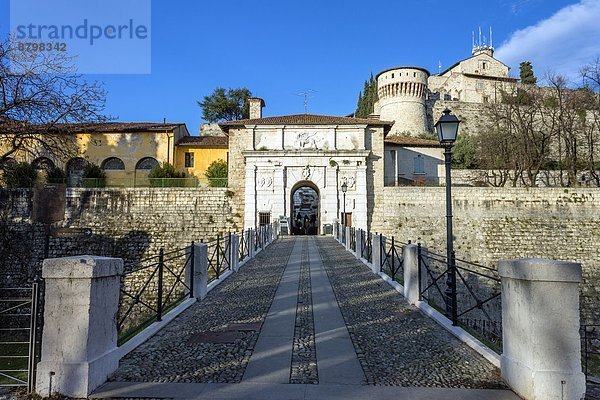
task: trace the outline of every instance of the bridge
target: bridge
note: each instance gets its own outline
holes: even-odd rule
[[[511,400],[519,398],[503,383],[498,368],[406,301],[400,294],[331,237],[295,236],[277,240],[208,293],[203,300],[192,305],[157,333],[123,358],[108,382],[98,388],[91,397],[108,398],[286,399],[470,399]]]

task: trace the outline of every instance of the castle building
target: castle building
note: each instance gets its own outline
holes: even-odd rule
[[[266,224],[280,218],[287,218],[294,233],[322,233],[327,225],[340,221],[367,230],[371,228],[376,209],[381,206],[384,187],[402,185],[439,185],[444,177],[443,149],[433,137],[433,124],[448,106],[461,120],[461,134],[476,134],[486,128],[482,112],[486,103],[498,101],[501,92],[518,81],[509,76],[509,67],[493,57],[493,46],[474,46],[471,56],[436,74],[417,66],[404,66],[387,69],[377,74],[377,90],[379,98],[374,107],[374,113],[367,119],[308,114],[265,117],[261,114],[266,102],[258,98],[249,99],[250,118],[204,125],[200,136],[191,136],[184,124],[118,123],[71,125],[68,129],[75,141],[78,155],[64,165],[70,179],[76,179],[87,162],[99,164],[107,173],[109,186],[119,186],[119,182],[133,179],[134,185],[143,186],[149,170],[160,162],[172,163],[177,170],[202,179],[208,165],[219,158],[228,161],[228,183],[238,215],[245,228]],[[52,160],[38,155],[33,164],[53,164]]]

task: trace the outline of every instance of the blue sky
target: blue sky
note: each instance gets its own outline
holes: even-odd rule
[[[498,58],[513,67],[512,73],[518,75],[518,61],[531,60],[538,77],[549,71],[566,74],[576,81],[579,67],[600,55],[600,0],[569,1],[565,0],[514,0],[448,1],[426,0],[402,1],[311,0],[299,1],[242,1],[154,0],[152,4],[152,54],[151,73],[146,75],[90,75],[89,78],[103,81],[108,92],[107,113],[125,121],[184,121],[193,134],[198,131],[202,116],[196,102],[217,87],[246,87],[266,101],[265,115],[303,113],[303,98],[297,94],[306,89],[313,90],[309,103],[309,113],[344,115],[353,112],[362,83],[372,73],[399,65],[418,65],[436,73],[440,62],[443,69],[470,55],[472,31],[481,26],[485,32],[492,25]],[[0,0],[0,33],[7,34],[9,0]],[[115,59],[114,63],[127,63],[127,59]]]

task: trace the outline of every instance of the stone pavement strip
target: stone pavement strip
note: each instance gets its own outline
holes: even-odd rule
[[[191,307],[168,326],[121,361],[121,365],[110,381],[95,392],[94,398],[283,399],[464,399],[517,400],[517,396],[505,388],[496,368],[405,302],[398,294],[330,237],[298,237],[279,240],[210,293],[204,301]],[[207,331],[222,332],[245,323],[263,323],[260,332],[239,331],[233,343],[207,343],[193,339]]]

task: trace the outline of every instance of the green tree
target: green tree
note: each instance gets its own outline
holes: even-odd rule
[[[25,162],[20,162],[18,163],[10,163],[5,167],[3,179],[5,184],[8,188],[29,188],[33,187],[37,178],[38,174],[37,170],[30,164]]]
[[[249,106],[248,99],[252,97],[251,91],[246,88],[226,89],[218,86],[209,96],[204,96],[203,101],[197,101],[202,110],[202,118],[208,122],[213,122],[235,120],[249,118]]]
[[[461,169],[471,169],[476,168],[476,159],[477,147],[475,139],[470,135],[467,134],[457,135],[457,139],[453,148],[453,156],[452,161],[453,167]]]
[[[378,99],[377,86],[377,82],[371,73],[370,80],[364,80],[363,91],[359,92],[359,98],[357,103],[357,107],[355,113],[355,118],[366,118],[374,112],[374,106]]]
[[[209,180],[209,186],[214,187],[227,187],[228,173],[228,165],[226,161],[220,159],[212,162],[208,167],[205,173],[206,178]]]
[[[533,70],[532,63],[528,61],[525,61],[520,63],[520,75],[521,83],[526,84],[536,84],[537,80],[537,79],[534,74]]]

